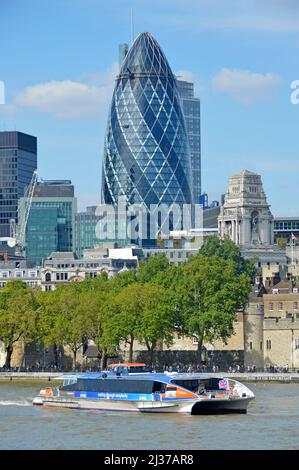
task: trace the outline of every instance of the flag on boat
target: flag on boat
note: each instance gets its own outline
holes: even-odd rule
[[[227,379],[221,379],[218,384],[220,390],[221,389],[227,389],[229,388],[229,384]]]

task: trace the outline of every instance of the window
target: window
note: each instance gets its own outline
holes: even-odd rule
[[[263,342],[260,342],[260,349],[262,352],[263,348]]]
[[[15,277],[18,278],[22,278],[23,276],[23,272],[21,271],[15,271]]]
[[[295,349],[299,349],[299,339],[295,339]]]
[[[8,278],[9,276],[9,271],[3,271],[1,272],[0,273],[0,277],[4,278]]]
[[[293,304],[293,308],[294,310],[298,310],[298,302],[294,302]]]
[[[51,274],[50,273],[46,273],[45,277],[45,281],[48,282],[52,281],[51,280]]]
[[[273,311],[273,303],[269,303],[269,311]]]
[[[278,306],[278,310],[281,311],[283,310],[283,303],[281,302],[279,302]]]
[[[266,340],[266,348],[267,350],[271,350],[271,345],[272,347],[271,340]]]
[[[252,346],[253,348],[252,342],[250,342],[249,345],[250,350],[252,350]]]

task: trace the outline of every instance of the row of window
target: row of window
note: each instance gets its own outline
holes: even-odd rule
[[[28,281],[26,282],[27,286],[34,288],[40,287],[39,286],[39,282],[37,281]],[[6,282],[0,282],[0,289],[4,288],[6,284]]]
[[[272,348],[272,340],[268,340],[270,339],[266,340],[266,350],[271,350]],[[298,350],[299,348],[299,339],[295,339],[295,349]],[[252,350],[253,348],[253,344],[251,341],[249,344],[249,349]],[[260,350],[264,349],[263,348],[263,344],[264,343],[260,342]]]
[[[283,302],[279,302],[278,305],[278,311],[282,311],[284,310],[284,306]],[[273,311],[274,309],[274,305],[271,301],[269,304],[269,311]],[[294,310],[298,310],[298,302],[296,301],[297,302],[293,302],[293,308]]]
[[[29,277],[36,278],[38,274],[37,271],[27,271],[29,272],[23,271],[16,271],[12,272],[8,271],[0,271],[0,278],[6,279],[12,277],[18,278]]]
[[[291,221],[289,222],[275,222],[274,225],[274,229],[277,230],[299,230],[299,221]]]

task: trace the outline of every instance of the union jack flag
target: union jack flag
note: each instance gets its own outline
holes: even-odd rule
[[[221,389],[228,389],[229,387],[228,380],[226,379],[221,379],[218,384],[220,390]]]

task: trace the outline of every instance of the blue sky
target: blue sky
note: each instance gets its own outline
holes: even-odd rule
[[[201,97],[202,163],[202,185],[212,201],[226,191],[228,176],[244,168],[261,174],[265,190],[274,215],[299,216],[299,106],[291,103],[291,83],[299,78],[299,2],[295,0],[58,0],[0,0],[0,78],[5,84],[6,105],[0,105],[0,130],[18,130],[38,136],[38,169],[40,177],[47,179],[60,178],[72,180],[75,185],[79,209],[98,203],[100,195],[103,142],[109,105],[118,68],[118,45],[131,39],[131,9],[133,9],[135,36],[144,31],[150,31],[160,44],[174,72],[195,82],[197,96]]]

